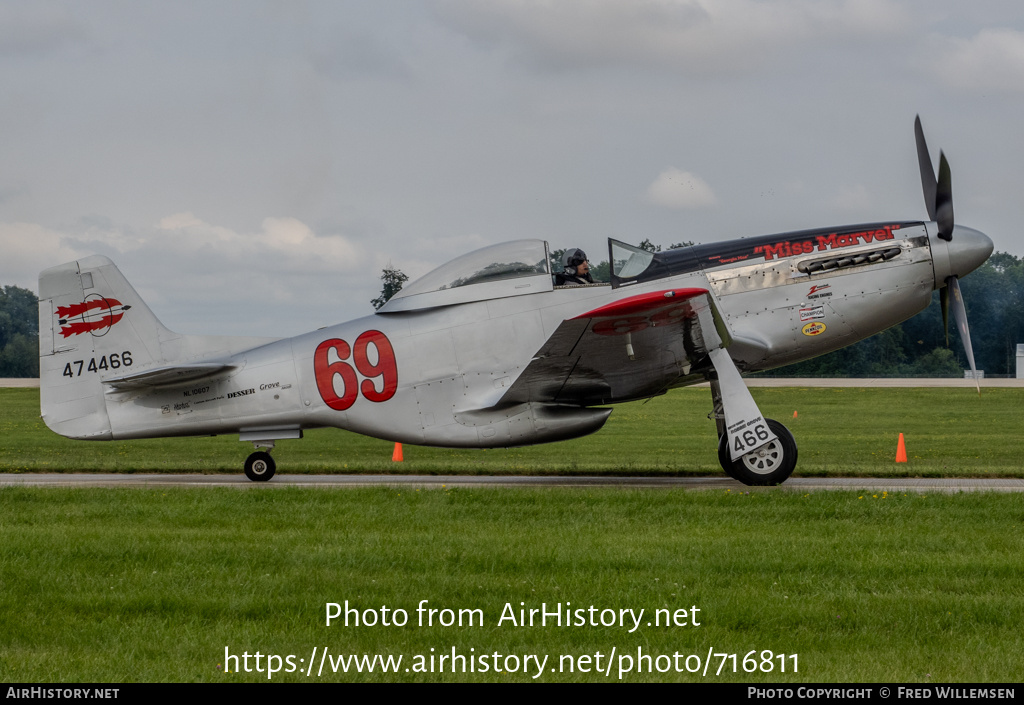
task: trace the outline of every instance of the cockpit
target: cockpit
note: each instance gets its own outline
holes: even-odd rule
[[[381,313],[404,311],[530,294],[553,290],[553,284],[546,240],[526,239],[492,245],[463,255],[435,269],[402,289],[380,309]]]
[[[408,311],[552,291],[556,289],[575,289],[602,286],[619,287],[698,268],[693,248],[688,247],[660,253],[654,253],[613,239],[609,239],[610,281],[581,285],[554,286],[547,241],[537,239],[523,239],[489,246],[465,254],[443,265],[414,281],[392,297],[378,312],[385,313]]]

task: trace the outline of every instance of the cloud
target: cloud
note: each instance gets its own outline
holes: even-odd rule
[[[12,202],[19,198],[24,196],[30,192],[27,185],[22,182],[6,186],[0,186],[0,205]]]
[[[925,44],[925,50],[919,61],[943,83],[953,88],[980,92],[989,91],[1012,93],[1024,93],[1024,32],[1006,28],[982,29],[969,39],[933,36]]]
[[[378,274],[368,256],[345,236],[318,234],[298,219],[287,217],[265,218],[257,230],[246,232],[208,223],[188,211],[163,217],[152,228],[125,228],[100,215],[82,219],[66,232],[57,232],[32,223],[0,223],[0,285],[12,284],[36,290],[38,273],[44,269],[96,253],[111,257],[165,324],[173,330],[195,333],[254,334],[294,334],[370,312],[369,300],[379,287]]]
[[[832,44],[846,40],[862,42],[881,41],[911,24],[908,14],[890,0],[717,0],[713,3],[700,0],[465,0],[438,0],[435,7],[440,19],[480,43],[506,45],[527,61],[548,68],[615,64],[662,68],[697,75],[708,75],[758,67],[798,43]]]
[[[307,226],[296,218],[265,218],[261,230],[253,233],[240,233],[225,227],[208,224],[190,213],[186,212],[163,217],[157,224],[157,230],[164,244],[170,244],[178,255],[197,255],[212,256],[223,262],[230,260],[255,258],[261,261],[273,261],[276,269],[310,272],[354,272],[363,264],[363,257],[357,247],[342,235],[318,236]]]
[[[360,77],[372,77],[408,81],[412,75],[412,70],[399,51],[389,46],[378,37],[340,31],[331,36],[331,40],[315,49],[311,53],[311,62],[317,71],[336,80],[342,80]]]
[[[873,204],[872,200],[865,186],[861,184],[857,184],[852,186],[846,186],[842,187],[837,195],[831,200],[831,204],[834,208],[845,211],[866,211],[870,210]]]
[[[20,6],[10,5],[0,6],[0,56],[34,55],[52,52],[68,45],[83,42],[86,38],[86,32],[82,24],[67,12],[56,8],[28,3]]]
[[[645,194],[645,200],[649,203],[660,206],[677,209],[693,209],[713,206],[718,203],[717,198],[710,186],[698,176],[690,172],[683,171],[674,167],[669,167],[662,171],[658,176],[649,186]]]
[[[0,260],[0,285],[14,285],[38,291],[38,273],[44,269],[75,259],[88,253],[69,246],[61,234],[33,223],[0,223],[0,251],[4,252]]]

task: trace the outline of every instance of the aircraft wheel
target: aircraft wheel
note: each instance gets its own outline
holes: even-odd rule
[[[737,477],[733,468],[733,464],[729,459],[728,452],[726,448],[727,437],[722,435],[719,439],[719,460],[722,467],[726,474],[731,478],[741,481],[739,477]]]
[[[276,465],[269,453],[261,451],[250,454],[247,459],[244,466],[245,475],[252,481],[261,482],[270,480],[274,476],[276,469]]]
[[[778,438],[765,446],[734,461],[730,459],[726,436],[721,437],[719,444],[719,461],[726,473],[731,477],[747,485],[756,486],[767,486],[781,484],[792,474],[797,461],[797,447],[793,436],[783,424],[772,419],[766,419],[767,425]]]

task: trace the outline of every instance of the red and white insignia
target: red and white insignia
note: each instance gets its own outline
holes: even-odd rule
[[[58,317],[62,335],[65,339],[71,336],[88,332],[97,337],[105,335],[113,325],[120,321],[125,311],[129,310],[131,306],[122,305],[118,300],[101,296],[97,294],[91,294],[85,301],[67,306],[58,307],[56,313]]]

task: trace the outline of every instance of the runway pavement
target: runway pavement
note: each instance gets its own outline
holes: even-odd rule
[[[193,487],[277,488],[281,487],[336,488],[371,486],[397,486],[421,488],[480,487],[602,487],[753,491],[785,491],[852,490],[902,492],[943,492],[948,493],[972,491],[1024,492],[1024,479],[890,478],[791,478],[777,488],[751,488],[723,476],[718,477],[497,476],[387,475],[278,475],[266,483],[252,483],[242,475],[202,474],[26,473],[22,474],[0,474],[0,486],[69,487],[134,487],[138,488]]]

